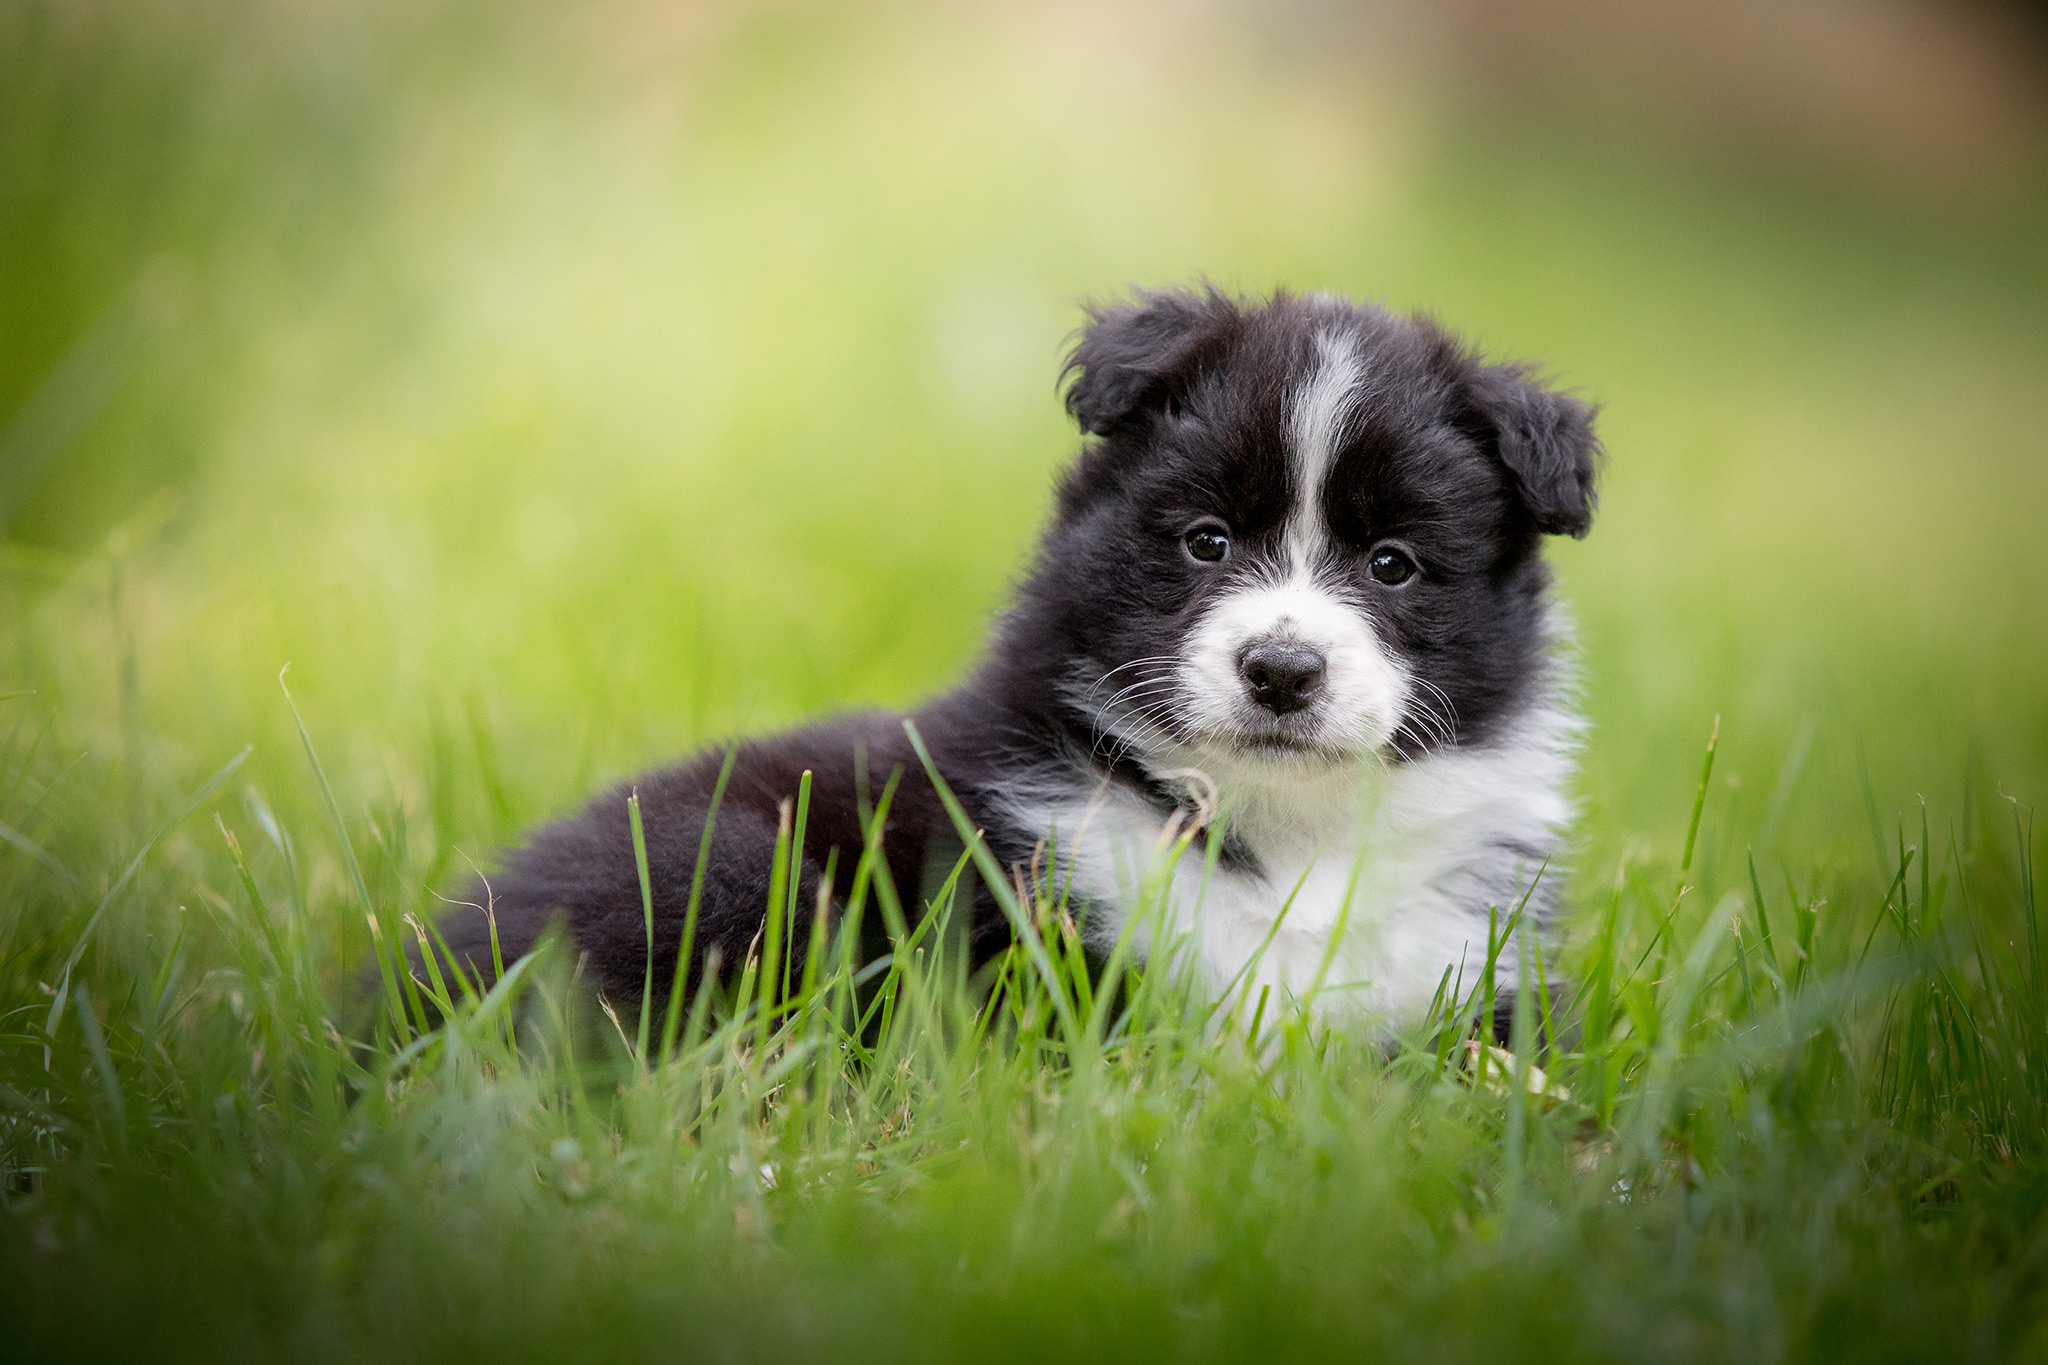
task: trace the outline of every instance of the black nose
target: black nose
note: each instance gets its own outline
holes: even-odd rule
[[[1240,671],[1252,698],[1257,704],[1277,715],[1285,715],[1307,706],[1321,687],[1325,674],[1325,660],[1320,652],[1299,644],[1266,642],[1254,645],[1241,656]]]

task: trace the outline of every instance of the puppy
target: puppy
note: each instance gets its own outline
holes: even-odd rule
[[[1059,480],[1051,523],[976,669],[911,715],[935,765],[996,858],[1069,895],[1091,949],[1105,953],[1124,936],[1139,960],[1172,953],[1201,989],[1312,998],[1311,1009],[1391,1031],[1413,1023],[1447,985],[1470,995],[1486,965],[1490,915],[1549,930],[1579,721],[1570,704],[1542,538],[1587,533],[1594,510],[1597,445],[1587,404],[1536,384],[1522,366],[1487,364],[1427,321],[1325,295],[1242,301],[1212,290],[1163,290],[1092,310],[1066,365],[1066,406],[1089,439]],[[800,971],[813,906],[847,897],[864,844],[862,812],[891,773],[899,775],[881,838],[885,868],[913,917],[962,849],[899,715],[863,712],[739,744],[707,846],[701,841],[726,749],[715,748],[607,791],[573,817],[542,826],[465,900],[491,904],[507,962],[561,916],[598,988],[616,1000],[638,1001],[650,963],[627,795],[641,799],[654,914],[652,978],[666,995],[703,846],[701,916],[683,978],[745,961],[764,924],[781,807],[813,773],[790,951]],[[971,897],[965,936],[977,960],[1011,941],[1006,915],[984,888]],[[491,960],[486,915],[471,907],[443,925],[451,950],[475,969]],[[1513,946],[1494,967],[1504,991],[1519,979]],[[1198,835],[1190,857],[1164,854],[1188,831]]]

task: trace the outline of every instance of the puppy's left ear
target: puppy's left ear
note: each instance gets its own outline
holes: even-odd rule
[[[1535,384],[1525,367],[1510,365],[1473,365],[1464,385],[1469,404],[1466,424],[1512,474],[1518,496],[1540,532],[1584,537],[1590,529],[1597,498],[1595,483],[1601,452],[1593,427],[1595,409],[1582,399]]]

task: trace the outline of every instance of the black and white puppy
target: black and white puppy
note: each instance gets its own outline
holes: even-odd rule
[[[1212,291],[1168,290],[1093,310],[1068,363],[1067,407],[1091,439],[1059,480],[1052,520],[979,665],[963,684],[912,713],[937,767],[997,856],[1070,889],[1090,943],[1105,949],[1127,930],[1140,957],[1175,947],[1204,986],[1303,994],[1316,982],[1315,1009],[1397,1029],[1424,1011],[1449,972],[1470,990],[1486,956],[1489,908],[1550,921],[1555,855],[1573,810],[1566,790],[1581,723],[1569,704],[1541,539],[1590,529],[1597,448],[1587,405],[1533,383],[1523,367],[1485,363],[1429,322],[1323,295],[1244,302]],[[762,928],[780,807],[814,773],[798,905],[816,905],[829,860],[833,898],[846,896],[862,844],[862,784],[903,773],[883,837],[888,870],[907,902],[959,853],[950,823],[896,715],[867,712],[743,743],[713,827],[695,956],[740,964]],[[642,804],[655,914],[653,980],[671,982],[707,807],[725,750],[719,747],[606,792],[575,817],[540,827],[469,900],[490,898],[508,962],[561,915],[600,990],[636,1000],[648,967],[643,905],[625,803],[636,788]],[[1166,909],[1129,922],[1171,833],[1194,825],[1221,835],[1213,869],[1197,849],[1150,880]],[[455,952],[477,966],[489,960],[485,916],[463,909],[444,928]],[[1007,920],[983,891],[971,912],[970,944],[983,957],[1010,941]],[[1497,967],[1503,987],[1517,979],[1511,952]]]

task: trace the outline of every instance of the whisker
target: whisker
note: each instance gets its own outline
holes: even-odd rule
[[[1105,708],[1117,704],[1126,697],[1132,695],[1142,695],[1146,690],[1157,689],[1162,687],[1171,688],[1177,684],[1177,680],[1170,678],[1152,678],[1133,683],[1121,690],[1104,703]]]
[[[1110,669],[1099,677],[1087,690],[1091,693],[1106,683],[1117,674],[1125,670],[1150,665],[1171,666],[1179,662],[1174,656],[1145,656],[1125,663]]]
[[[1110,708],[1106,707],[1098,712],[1094,727],[1098,738],[1091,748],[1091,753],[1103,755],[1113,767],[1142,743],[1154,743],[1171,738],[1171,705],[1173,698],[1170,693],[1148,699],[1141,706],[1120,708],[1114,724],[1104,724]],[[1109,746],[1105,751],[1105,740]]]
[[[1416,676],[1410,680],[1427,694],[1419,693],[1413,697],[1409,716],[1410,728],[1425,749],[1450,748],[1456,745],[1456,706],[1442,688],[1427,679]],[[1431,702],[1431,696],[1442,702],[1441,712]]]

